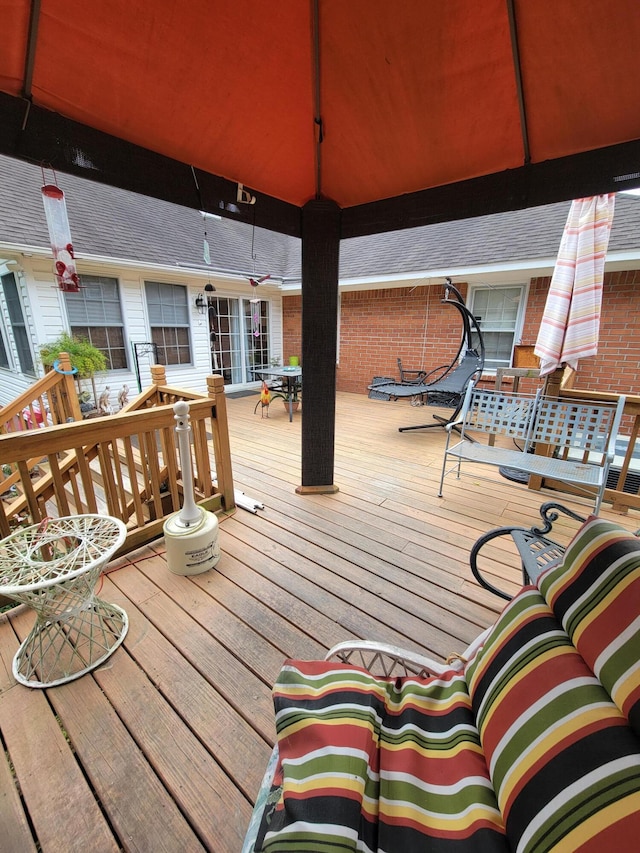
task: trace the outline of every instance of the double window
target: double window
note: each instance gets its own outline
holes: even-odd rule
[[[158,359],[161,364],[167,365],[188,364],[192,363],[190,340],[190,330],[187,288],[183,286],[156,282],[145,282],[145,290],[152,341],[157,347]]]
[[[519,335],[524,309],[525,285],[501,287],[483,287],[473,288],[470,293],[469,306],[481,329],[486,349],[485,370],[493,370],[511,365],[513,346]]]
[[[73,335],[87,340],[105,355],[108,370],[127,369],[127,359],[123,320],[118,283],[116,279],[110,277],[82,275],[80,281],[80,290],[74,293],[70,291],[64,294],[71,331]]]

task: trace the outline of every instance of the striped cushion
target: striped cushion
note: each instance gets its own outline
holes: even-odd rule
[[[377,679],[358,667],[335,663],[287,661],[273,690],[280,755],[282,788],[268,827],[263,827],[257,850],[319,853],[323,851],[451,851],[508,851],[501,821],[473,719],[464,677],[452,671],[440,678]]]
[[[481,741],[511,847],[518,851],[586,851],[606,843],[612,849],[631,850],[640,834],[640,743],[611,699],[583,661],[538,590],[528,586],[506,606],[483,647],[466,667],[467,681]]]
[[[579,652],[631,724],[636,734],[640,737],[640,539],[613,523],[595,517],[584,525],[567,550],[563,563],[543,575],[540,580],[540,589]]]

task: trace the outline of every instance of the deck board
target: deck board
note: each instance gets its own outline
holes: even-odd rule
[[[575,499],[511,484],[492,469],[446,480],[443,499],[437,496],[444,440],[443,429],[398,433],[398,426],[429,422],[431,410],[349,394],[338,394],[336,425],[336,494],[299,496],[301,411],[290,424],[284,409],[272,407],[269,419],[253,415],[254,397],[227,400],[235,486],[266,505],[256,515],[240,510],[220,523],[221,561],[216,571],[186,579],[168,572],[162,539],[110,564],[100,595],[126,609],[131,624],[124,643],[102,668],[70,684],[43,691],[16,685],[11,672],[12,657],[34,618],[24,607],[0,617],[0,727],[5,755],[0,770],[0,818],[7,841],[1,848],[13,851],[109,850],[238,853],[275,735],[270,687],[286,657],[322,657],[334,643],[357,636],[408,646],[438,659],[464,648],[499,612],[503,603],[476,585],[467,558],[474,540],[492,527],[509,523],[534,523],[540,503],[555,497],[586,514],[588,507]],[[511,546],[502,539],[486,548],[489,570],[500,583],[515,591],[521,574]],[[619,517],[605,505],[602,514],[637,530],[638,513]],[[578,525],[562,520],[553,535],[567,542]]]

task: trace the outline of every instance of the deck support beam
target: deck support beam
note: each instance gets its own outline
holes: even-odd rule
[[[305,204],[302,210],[302,353],[303,379],[302,458],[302,484],[295,489],[299,493],[335,492],[338,488],[334,484],[335,419],[338,291],[339,255],[341,212],[335,201],[314,199]]]

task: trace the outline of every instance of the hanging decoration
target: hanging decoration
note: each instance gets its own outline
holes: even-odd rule
[[[207,216],[206,212],[202,212],[204,227],[203,252],[203,258],[207,266],[211,264],[210,246],[207,237]],[[212,284],[209,279],[205,288],[208,293],[216,291],[216,289]]]
[[[257,287],[258,285],[271,278],[271,274],[264,275],[259,277],[256,274],[256,262],[257,256],[255,250],[255,214],[252,230],[251,255],[253,266],[253,276],[249,276],[249,281],[252,287]]]
[[[44,184],[45,178],[43,169],[43,185],[41,189],[45,214],[47,222],[52,250],[54,257],[55,273],[58,285],[61,290],[67,292],[78,292],[80,285],[79,278],[76,271],[75,260],[68,219],[64,194],[57,184]]]
[[[252,287],[256,287],[263,282],[271,278],[271,274],[267,274],[258,278],[249,277],[249,281]]]
[[[260,337],[261,331],[260,302],[261,304],[261,299],[251,299],[250,302],[253,306],[252,311],[252,335],[257,338]]]
[[[207,236],[206,217],[206,213],[203,212],[204,229],[203,252],[203,258],[206,264],[210,265],[211,263],[210,247],[208,241]]]

